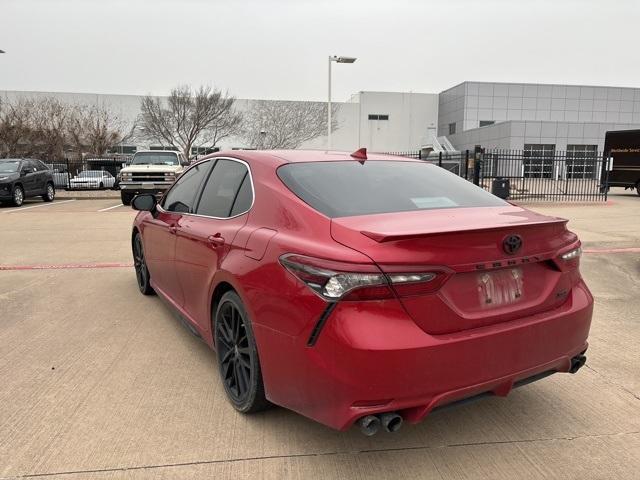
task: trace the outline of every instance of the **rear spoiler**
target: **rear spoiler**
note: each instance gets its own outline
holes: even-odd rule
[[[555,224],[562,225],[567,225],[568,219],[554,218],[537,221],[528,221],[520,223],[512,223],[480,225],[470,227],[467,225],[453,226],[445,229],[439,228],[436,230],[422,229],[421,231],[396,233],[390,232],[384,232],[360,231],[361,234],[379,243],[421,238],[440,235],[463,232],[484,231],[496,230],[509,228],[511,229],[536,225],[551,225]]]

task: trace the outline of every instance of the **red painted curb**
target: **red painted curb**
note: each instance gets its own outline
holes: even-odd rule
[[[583,249],[583,253],[594,254],[604,254],[627,253],[640,253],[640,247],[631,247],[627,248],[622,248],[600,249]]]
[[[87,264],[50,264],[28,265],[0,265],[0,271],[19,270],[38,270],[69,269],[89,269],[112,268],[128,268],[133,267],[133,263],[89,263]]]

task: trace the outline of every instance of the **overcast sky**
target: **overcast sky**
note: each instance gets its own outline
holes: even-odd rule
[[[164,94],[177,83],[210,84],[243,98],[326,100],[328,54],[359,57],[354,65],[334,65],[333,99],[346,100],[351,94],[360,90],[438,92],[466,80],[612,85],[640,87],[640,1],[596,0],[414,0],[265,0],[237,1],[203,0],[0,0],[0,48],[8,53],[0,56],[0,90],[24,90],[137,94]]]

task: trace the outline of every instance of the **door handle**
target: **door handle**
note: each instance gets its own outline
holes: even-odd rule
[[[224,245],[225,241],[223,237],[222,237],[220,233],[217,233],[217,234],[209,236],[208,241],[212,248],[216,248]]]
[[[176,234],[177,230],[177,227],[175,226],[169,226],[169,230],[168,228],[170,234]]]

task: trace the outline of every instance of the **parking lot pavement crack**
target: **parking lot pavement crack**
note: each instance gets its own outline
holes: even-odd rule
[[[98,474],[103,473],[126,472],[165,469],[196,466],[280,459],[287,459],[341,456],[355,456],[365,454],[375,454],[391,452],[426,451],[434,451],[451,448],[457,448],[500,445],[518,445],[559,441],[574,441],[580,439],[600,438],[635,435],[640,435],[640,431],[634,431],[599,434],[592,434],[562,437],[555,437],[513,440],[478,442],[454,443],[435,446],[421,446],[357,450],[351,451],[338,451],[314,453],[308,453],[281,455],[270,455],[211,460],[144,465],[125,467],[116,467],[96,469],[84,469],[37,473],[0,477],[0,480],[14,480],[32,478],[43,478],[57,476]]]
[[[607,383],[620,389],[634,397],[636,400],[640,400],[640,396],[631,390],[624,386],[612,380],[604,374],[596,370],[587,364],[584,364],[585,368],[586,368],[602,378]]]

